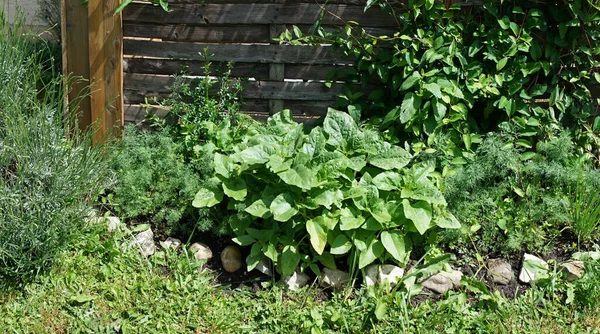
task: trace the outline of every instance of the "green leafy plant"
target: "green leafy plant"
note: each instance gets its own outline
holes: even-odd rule
[[[0,243],[0,288],[22,284],[32,280],[50,268],[60,253],[67,249],[81,233],[82,226],[92,201],[109,181],[105,159],[110,157],[101,146],[92,147],[89,135],[73,132],[68,133],[64,124],[71,124],[77,115],[69,116],[63,103],[63,78],[58,75],[53,63],[46,60],[43,43],[25,31],[23,14],[18,10],[14,24],[7,23],[0,7],[0,30],[4,32],[0,42],[0,135]],[[32,42],[41,43],[34,48]]]
[[[174,142],[170,135],[164,131],[152,132],[138,130],[132,126],[126,128],[125,135],[120,145],[120,152],[111,163],[111,167],[119,178],[110,191],[109,208],[124,218],[137,219],[144,219],[148,218],[153,222],[154,228],[169,234],[190,235],[195,228],[202,232],[212,229],[213,222],[207,210],[199,210],[192,207],[191,203],[198,188],[202,186],[205,177],[212,174],[212,168],[209,163],[213,156],[202,150],[200,161],[204,161],[203,165],[197,164],[195,170],[185,163],[181,145]]]
[[[436,184],[439,178],[432,163],[411,164],[412,156],[406,149],[386,143],[375,131],[360,129],[351,117],[344,113],[330,109],[322,127],[316,127],[306,135],[302,125],[293,121],[289,109],[270,117],[266,128],[235,146],[231,155],[214,154],[215,175],[211,187],[202,188],[196,195],[193,205],[197,207],[212,207],[221,203],[231,209],[236,208],[242,213],[229,216],[228,221],[235,235],[234,241],[244,246],[252,245],[248,266],[251,270],[264,255],[273,260],[279,272],[285,275],[291,274],[298,266],[319,272],[318,263],[331,268],[336,267],[335,257],[348,254],[350,265],[362,268],[375,261],[393,261],[405,266],[413,245],[426,243],[428,232],[437,231],[434,227],[457,228],[461,225],[446,209],[446,202]]]
[[[409,0],[399,8],[392,2],[381,0],[366,1],[365,10],[377,7],[389,13],[397,23],[396,31],[385,36],[374,35],[354,22],[348,22],[342,30],[326,29],[317,21],[312,34],[304,37],[300,28],[284,32],[279,40],[309,43],[331,43],[356,60],[354,70],[332,74],[332,81],[342,79],[350,83],[340,98],[340,104],[356,117],[362,116],[380,127],[393,140],[432,143],[437,136],[444,135],[452,145],[452,154],[458,164],[473,157],[473,145],[480,143],[481,135],[494,130],[512,133],[516,144],[526,148],[534,147],[538,141],[551,138],[559,127],[572,129],[579,151],[591,158],[598,157],[598,134],[600,118],[596,118],[593,125],[588,122],[594,116],[595,100],[590,92],[594,83],[600,79],[597,69],[600,52],[598,23],[600,19],[599,7],[589,0],[560,1],[549,3],[542,1],[486,1],[463,8],[456,4],[447,7],[443,2],[428,0]],[[378,87],[369,93],[365,93],[366,84],[376,83]]]
[[[484,253],[504,253],[519,252],[524,249],[531,251],[543,252],[553,248],[556,237],[572,226],[573,218],[571,213],[576,203],[570,190],[585,182],[586,192],[593,192],[600,183],[600,173],[581,163],[581,159],[575,152],[575,145],[567,132],[548,141],[539,142],[534,153],[509,143],[499,135],[489,135],[482,143],[476,152],[476,157],[472,162],[447,173],[443,186],[443,191],[452,212],[464,223],[463,234],[442,231],[448,244],[454,247],[459,245],[470,246],[473,241],[478,250]]]
[[[600,223],[600,189],[585,184],[583,180],[579,179],[577,183],[575,191],[575,196],[572,209],[573,215],[573,227],[577,235],[580,242],[587,242],[592,241],[592,236]]]

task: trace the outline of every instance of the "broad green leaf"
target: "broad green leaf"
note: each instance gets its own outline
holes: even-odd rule
[[[368,161],[372,166],[378,167],[385,170],[397,169],[401,169],[407,165],[410,161],[412,157],[410,153],[398,146],[391,146],[390,148],[378,154],[373,155],[369,156]]]
[[[349,230],[353,230],[358,228],[365,222],[365,218],[361,215],[356,216],[351,210],[347,208],[343,208],[341,211],[340,224],[339,226],[341,231]]]
[[[286,160],[280,156],[278,155],[274,155],[270,156],[269,161],[267,165],[271,170],[271,171],[275,173],[279,173],[288,170],[291,166],[293,162],[294,161],[290,159]]]
[[[140,232],[148,230],[151,226],[148,224],[138,224],[140,225],[136,225],[132,230],[133,233]]]
[[[308,199],[310,202],[320,206],[323,206],[328,209],[331,209],[332,205],[340,206],[344,198],[342,191],[338,189],[335,190],[331,189],[318,189],[313,191],[309,192]]]
[[[600,84],[600,73],[596,72],[594,73],[594,77],[598,84],[599,82]]]
[[[400,87],[400,91],[404,91],[409,89],[412,87],[421,79],[421,75],[416,71],[415,71],[404,81]]]
[[[319,255],[323,253],[327,240],[327,234],[325,225],[323,217],[319,216],[306,222],[306,228],[308,233],[310,237],[310,241],[313,248]]]
[[[348,238],[343,234],[339,234],[334,240],[331,246],[330,253],[336,255],[340,255],[345,254],[352,248],[352,244]]]
[[[279,177],[286,183],[306,190],[310,190],[312,186],[314,180],[314,176],[311,170],[301,165],[294,168],[291,168],[285,171],[278,173]]]
[[[435,224],[441,228],[452,229],[457,229],[461,227],[461,225],[454,215],[447,210],[443,210],[441,214],[437,215],[435,219]]]
[[[253,216],[261,218],[268,218],[271,214],[269,208],[263,199],[259,199],[251,204],[250,206],[246,207],[245,211],[249,213]]]
[[[419,201],[422,200],[432,204],[447,205],[447,203],[443,195],[439,189],[431,181],[428,180],[414,183],[408,183],[407,187],[402,188],[401,195],[403,198],[407,198]]]
[[[301,256],[295,246],[291,245],[286,245],[283,249],[281,256],[281,261],[277,261],[280,268],[282,276],[287,276],[292,274],[297,267],[301,259]]]
[[[420,107],[421,102],[421,98],[411,92],[410,92],[405,95],[401,105],[400,122],[404,124],[410,121],[416,114]]]
[[[231,172],[233,169],[233,164],[230,158],[226,156],[222,155],[218,153],[215,153],[214,160],[214,165],[215,171],[216,173],[221,175],[226,178],[228,178],[231,176]]]
[[[250,254],[247,261],[247,271],[252,271],[258,264],[263,257],[264,256],[262,252],[262,246],[258,243],[256,243],[252,246]]]
[[[427,83],[423,85],[423,88],[430,92],[432,95],[439,99],[443,98],[442,97],[442,93],[440,87],[437,83]]]
[[[381,242],[375,238],[372,238],[371,242],[367,246],[366,250],[362,251],[359,256],[359,269],[361,269],[372,263],[381,256],[382,256],[384,252],[384,248]]]
[[[446,116],[447,110],[447,106],[439,100],[435,99],[435,100],[432,104],[434,113],[434,117],[437,122],[439,122]]]
[[[298,213],[298,211],[295,207],[294,200],[292,195],[286,193],[282,193],[274,199],[270,206],[271,213],[273,214],[275,220],[285,222],[292,218],[292,217]]]
[[[332,254],[327,252],[323,252],[323,254],[317,256],[314,258],[326,267],[333,270],[337,268],[336,267],[335,259]]]
[[[498,62],[496,66],[496,68],[499,72],[501,70],[506,66],[508,59],[506,56],[499,61]]]
[[[404,215],[413,222],[419,233],[422,235],[431,227],[432,214],[431,205],[424,201],[419,201],[415,203],[411,203],[409,200],[403,199]]]
[[[246,183],[241,177],[237,177],[232,179],[225,179],[222,184],[224,194],[238,201],[243,201],[247,194],[247,188]]]
[[[431,10],[434,4],[434,0],[426,0],[425,3],[425,9],[427,10]]]
[[[403,180],[401,175],[395,172],[389,171],[381,173],[374,177],[372,181],[373,183],[378,189],[386,191],[398,190],[402,186]]]
[[[197,208],[211,207],[219,203],[223,200],[223,192],[221,189],[214,187],[204,188],[200,189],[193,200],[192,205]]]
[[[265,148],[261,145],[256,145],[258,146],[253,146],[231,156],[233,160],[237,162],[242,163],[249,165],[258,164],[262,164],[267,162],[270,160],[270,156],[266,151],[265,153]]]
[[[234,242],[241,246],[247,246],[252,244],[256,242],[256,239],[249,235],[242,235],[232,239]]]
[[[398,230],[393,230],[389,231],[383,231],[381,234],[381,241],[383,245],[389,254],[397,261],[402,264],[404,264],[407,262],[410,252],[407,248],[405,242],[405,238],[403,232]]]
[[[381,223],[385,223],[390,222],[392,218],[383,200],[379,199],[376,203],[375,205],[370,205],[367,210],[371,213],[372,217],[376,219],[377,221]]]
[[[549,268],[548,264],[532,257],[526,256],[523,261],[523,275],[530,280],[535,281],[542,279],[549,278]]]
[[[327,144],[331,145],[338,148],[345,148],[347,141],[353,140],[357,135],[359,131],[357,126],[352,117],[345,113],[329,108],[323,124],[323,130],[328,136]]]

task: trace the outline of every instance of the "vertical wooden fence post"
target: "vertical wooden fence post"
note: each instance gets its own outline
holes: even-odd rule
[[[284,81],[285,69],[285,64],[274,64],[269,64],[269,81]],[[269,115],[272,115],[282,110],[284,105],[284,100],[276,100],[270,99],[268,105],[269,111]],[[270,28],[269,35],[271,42],[273,38],[279,37],[279,33],[283,31],[284,27],[281,25],[270,24]]]
[[[79,128],[84,129],[92,125],[96,131],[93,138],[94,142],[101,142],[109,136],[118,136],[123,126],[123,102],[122,85],[123,81],[122,64],[122,23],[121,14],[114,15],[114,11],[120,0],[90,0],[87,6],[81,4],[81,0],[63,0],[63,50],[64,74],[69,75],[80,76],[90,81],[73,88],[68,100],[72,101],[77,98],[77,94],[89,92],[89,97],[84,98],[80,104]],[[89,90],[80,90],[81,86],[89,85]]]

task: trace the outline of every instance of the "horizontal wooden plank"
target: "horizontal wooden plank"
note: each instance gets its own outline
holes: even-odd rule
[[[335,96],[342,91],[342,84],[334,84],[331,88],[327,88],[323,83],[303,82],[287,82],[258,81],[242,83],[243,89],[240,95],[244,98],[265,99],[301,100],[330,101],[335,100]],[[162,93],[169,93],[166,87],[172,85],[175,80],[171,77],[156,76],[137,74],[126,74],[124,77],[124,97],[127,103],[143,103],[145,97],[164,96]]]
[[[300,64],[286,64],[284,70],[284,77],[287,79],[317,80],[328,80],[328,73],[334,71],[340,71],[342,72],[351,68],[351,66],[343,65],[322,65]]]
[[[201,52],[207,47],[211,56],[208,60],[215,61],[257,63],[285,63],[326,64],[347,64],[352,62],[340,52],[330,47],[298,46],[292,45],[271,45],[209,44],[153,41],[145,40],[124,39],[124,54],[149,57],[175,59],[205,60]]]
[[[269,28],[267,25],[238,26],[199,26],[180,24],[174,24],[162,25],[153,23],[151,24],[125,23],[123,27],[123,36],[128,37],[157,38],[166,41],[200,42],[209,43],[270,43]]]
[[[181,73],[184,68],[187,75],[196,76],[201,76],[205,75],[205,61],[191,60],[182,61],[178,60],[145,58],[135,57],[133,58],[125,58],[123,67],[125,73],[157,74],[160,75],[172,75]],[[258,80],[267,79],[269,72],[269,65],[256,63],[233,63],[230,76],[235,77],[255,78]],[[227,69],[226,63],[213,62],[209,69],[209,75],[222,75]]]
[[[168,111],[167,110],[154,107],[147,107],[137,104],[126,104],[124,107],[124,121],[126,125],[132,124],[141,127],[148,127],[149,125],[146,120],[147,113],[156,114],[160,117],[164,117]],[[310,116],[299,114],[293,114],[293,119],[308,126],[313,126],[318,124],[322,121],[322,116]],[[264,122],[271,116],[266,112],[261,112],[250,110],[244,112],[255,119]]]
[[[276,4],[260,3],[242,4],[238,3],[226,4],[173,4],[168,7],[173,11],[167,13],[159,7],[140,3],[132,3],[123,12],[123,22],[144,22],[158,24],[191,24],[198,25],[219,24],[223,25],[236,24],[312,24],[318,20],[324,8],[329,12],[323,17],[323,24],[343,24],[347,21],[356,21],[365,26],[390,27],[397,24],[393,17],[375,9],[364,12],[364,6],[360,5],[334,4],[323,5],[314,3],[286,3]]]

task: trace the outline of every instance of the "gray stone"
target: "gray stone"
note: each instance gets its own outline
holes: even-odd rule
[[[310,277],[306,274],[301,272],[295,271],[292,275],[286,276],[282,278],[282,281],[287,285],[290,290],[295,291],[301,288],[306,285],[309,281]]]
[[[263,257],[258,263],[253,270],[257,270],[262,273],[268,276],[272,276],[273,274],[271,268],[271,261],[268,257]],[[246,264],[248,264],[249,257],[250,256],[246,257]]]
[[[572,260],[564,263],[560,264],[561,270],[566,273],[568,282],[571,282],[575,280],[579,279],[583,276],[584,270],[584,261]]]
[[[189,252],[193,254],[195,259],[198,260],[205,260],[207,261],[213,258],[213,254],[211,250],[206,244],[202,243],[194,243],[188,248]]]
[[[222,264],[224,270],[231,273],[239,270],[242,266],[242,258],[241,253],[238,247],[232,245],[225,247],[222,251],[220,256]]]
[[[431,276],[425,280],[421,282],[423,286],[439,294],[442,294],[451,289],[460,287],[461,285],[460,281],[463,275],[461,271],[455,270],[450,272],[443,271],[437,274]]]
[[[506,260],[502,259],[489,259],[487,263],[487,268],[488,270],[487,275],[488,279],[497,284],[506,285],[510,283],[513,278],[514,273],[510,264]]]
[[[153,240],[154,236],[153,232],[150,228],[145,231],[137,233],[134,237],[133,241],[131,242],[131,246],[134,247],[139,248],[141,252],[144,256],[148,257],[154,254],[156,248]]]
[[[524,254],[524,258],[521,271],[519,275],[519,280],[524,283],[529,283],[532,281],[536,281],[540,279],[548,277],[548,272],[549,268],[548,263],[540,258],[530,254]]]
[[[380,283],[388,282],[391,288],[396,285],[402,277],[404,273],[403,269],[399,267],[394,265],[385,264],[383,265],[371,265],[366,268],[365,273],[365,283],[369,286],[374,285]]]
[[[178,249],[182,244],[181,240],[176,238],[168,237],[165,241],[161,243],[161,246],[166,249]]]
[[[112,232],[120,228],[121,224],[121,222],[120,218],[113,216],[109,216],[104,219],[106,222],[108,231],[111,232]]]
[[[336,289],[342,288],[346,286],[349,280],[349,273],[337,269],[333,270],[327,268],[323,268],[321,276],[321,285],[324,287],[328,287]]]

